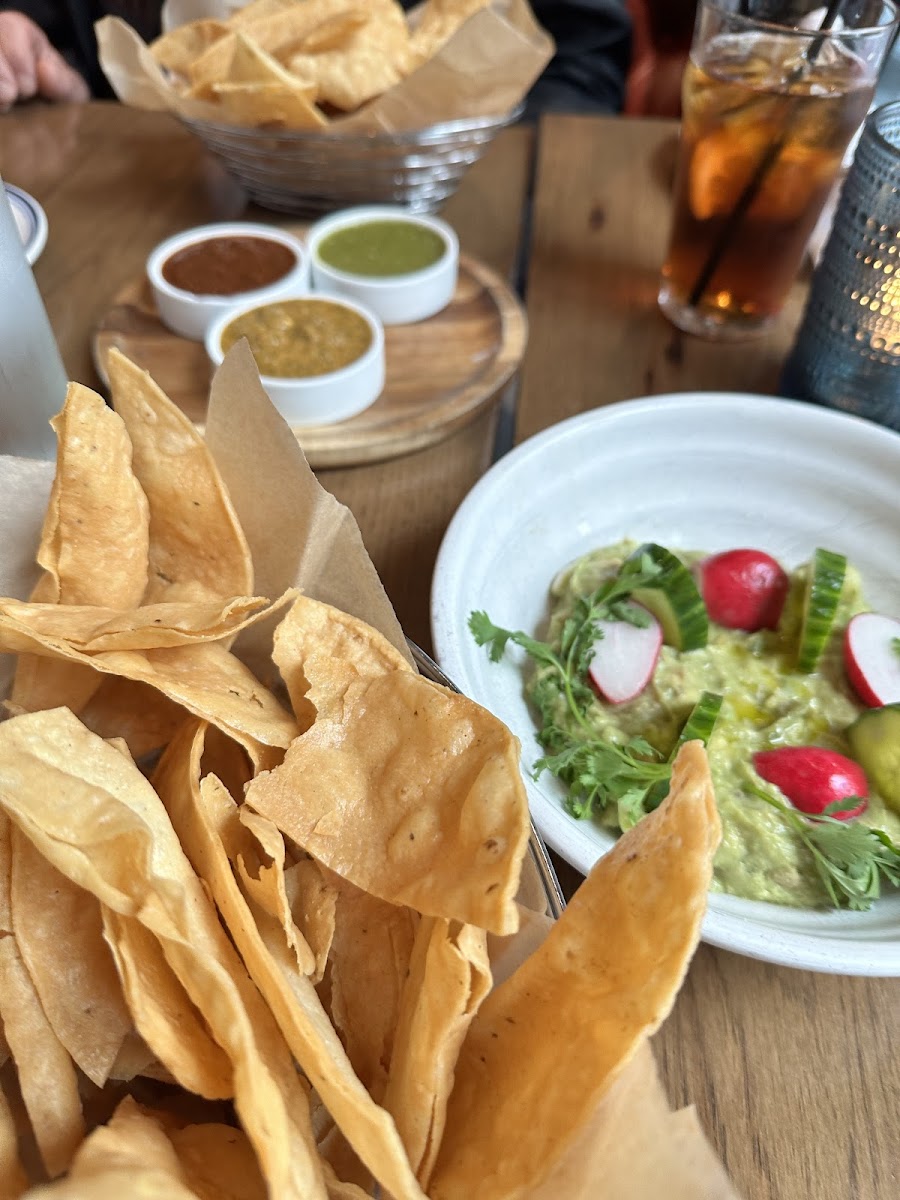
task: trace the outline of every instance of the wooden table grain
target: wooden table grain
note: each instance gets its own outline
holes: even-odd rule
[[[772,391],[798,316],[806,285],[799,281],[782,322],[768,339],[743,346],[716,346],[677,334],[656,312],[656,283],[666,235],[676,127],[668,122],[551,116],[535,131],[522,127],[506,131],[469,175],[443,214],[458,228],[463,249],[511,277],[525,265],[530,336],[515,412],[514,437],[519,440],[586,408],[636,396],[697,389]],[[696,1103],[704,1126],[746,1200],[891,1200],[900,1195],[900,1055],[900,985],[895,981],[845,978],[782,969],[702,946],[694,959],[675,1009],[656,1039],[657,1056],[673,1103]],[[90,333],[115,291],[141,271],[148,252],[162,237],[192,224],[241,216],[245,198],[183,128],[168,117],[93,103],[83,107],[28,107],[0,119],[0,175],[34,193],[49,214],[50,240],[35,270],[70,376],[96,386],[89,348]],[[319,473],[323,483],[354,511],[370,553],[408,633],[427,648],[430,576],[443,532],[458,504],[492,459],[498,439],[496,409],[436,447],[385,463]],[[532,182],[535,192],[530,224],[523,219]],[[503,421],[499,441],[512,440],[511,424]],[[251,209],[254,219],[285,220]],[[571,891],[579,880],[571,871],[564,880]]]

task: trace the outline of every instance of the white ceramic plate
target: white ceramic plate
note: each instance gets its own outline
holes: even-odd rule
[[[541,752],[522,688],[524,655],[514,646],[497,665],[473,641],[466,624],[472,609],[484,609],[498,626],[537,632],[546,616],[549,583],[560,568],[586,551],[629,536],[673,547],[717,550],[750,545],[766,549],[790,568],[808,559],[818,545],[843,553],[861,570],[869,602],[876,608],[900,614],[900,436],[863,420],[801,403],[739,394],[683,393],[612,405],[565,421],[532,438],[499,461],[466,497],[447,531],[437,560],[432,593],[432,633],[439,663],[461,690],[499,715],[522,740],[524,769],[535,824],[549,845],[584,873],[612,845],[609,835],[590,823],[574,821],[563,809],[563,787],[547,773],[533,783],[529,769]],[[900,895],[891,893],[866,913],[815,912],[712,894],[702,934],[709,943],[768,961],[826,972],[869,975],[900,975]]]
[[[33,265],[38,259],[46,244],[48,233],[48,220],[42,207],[28,192],[9,184],[3,184],[5,189],[29,264]]]

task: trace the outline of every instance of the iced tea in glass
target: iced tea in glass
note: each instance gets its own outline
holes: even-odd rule
[[[776,318],[799,269],[807,243],[838,176],[847,146],[864,118],[898,18],[895,4],[881,0],[851,0],[827,6],[776,0],[701,0],[690,57],[684,76],[682,128],[672,231],[659,297],[661,309],[680,329],[706,336],[737,339],[764,332]]]

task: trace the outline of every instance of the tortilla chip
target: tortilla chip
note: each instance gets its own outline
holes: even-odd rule
[[[196,98],[204,98],[209,95],[208,89],[215,83],[227,81],[236,43],[236,34],[231,30],[227,35],[212,45],[188,66],[187,72],[190,83],[188,94]]]
[[[319,865],[313,859],[305,858],[285,869],[284,884],[290,909],[294,922],[313,954],[314,964],[310,979],[316,985],[323,978],[335,931],[337,891],[328,881]],[[245,819],[243,813],[249,814],[249,810],[243,809],[240,818]]]
[[[352,111],[399,83],[413,66],[409,33],[402,7],[384,1],[377,5],[377,19],[372,15],[365,24],[349,32],[340,47],[317,52],[295,51],[285,58],[286,50],[273,50],[273,54],[285,60],[290,71],[301,78],[317,83],[319,101],[345,111]]]
[[[645,1040],[669,1012],[698,940],[720,829],[705,752],[698,741],[683,746],[674,765],[670,794],[660,807],[626,833],[592,871],[539,949],[503,984],[489,994],[471,1025],[459,1057],[443,1140],[428,1192],[434,1200],[495,1200],[522,1195],[542,1182],[578,1137],[605,1094]]]
[[[125,612],[105,607],[72,605],[38,604],[0,597],[0,626],[4,631],[4,643],[13,649],[16,632],[23,633],[22,648],[31,648],[33,638],[40,638],[47,644],[65,642],[84,654],[118,650],[137,650],[158,649],[209,641],[225,641],[257,620],[264,619],[294,598],[295,593],[291,592],[272,603],[261,597],[238,597],[227,601],[167,602],[151,604]]]
[[[273,823],[246,809],[238,812],[238,822],[229,822],[232,839],[231,845],[225,844],[225,849],[245,895],[252,903],[275,919],[284,932],[286,943],[295,953],[299,970],[312,977],[316,969],[316,958],[295,924],[285,885],[286,854],[283,837]]]
[[[113,405],[124,421],[133,446],[133,468],[149,501],[149,580],[144,602],[209,599],[253,595],[253,571],[249,549],[215,463],[199,433],[180,409],[169,400],[148,374],[113,348],[106,359]]]
[[[307,33],[296,45],[296,53],[316,54],[342,47],[351,34],[362,28],[369,19],[369,14],[361,7],[347,9],[323,20]]]
[[[403,668],[370,677],[354,670],[347,686],[324,673],[321,680],[312,663],[304,661],[303,668],[314,681],[306,695],[320,712],[314,724],[292,744],[281,767],[256,778],[246,791],[246,803],[265,816],[317,860],[358,887],[390,903],[501,933],[514,932],[519,919],[514,900],[529,834],[527,801],[519,770],[519,743],[502,723],[480,706]],[[383,655],[397,653],[372,629],[367,637]]]
[[[326,1179],[329,1200],[369,1200],[371,1192],[351,1182],[345,1182],[339,1179],[328,1162],[324,1162],[323,1167]]]
[[[396,1200],[423,1200],[390,1117],[372,1101],[355,1074],[309,979],[297,970],[296,959],[287,946],[282,931],[264,911],[251,907],[239,888],[224,848],[238,819],[235,803],[218,780],[208,775],[200,782],[203,726],[187,727],[166,750],[153,779],[167,806],[183,846],[212,893],[231,936],[300,1066],[361,1156]]]
[[[214,19],[201,19],[192,21],[167,31],[149,45],[149,49],[152,56],[160,66],[181,76],[186,77],[193,62],[211,46],[229,33],[229,25]]]
[[[77,1153],[69,1178],[54,1185],[34,1189],[26,1194],[28,1200],[96,1200],[119,1200],[126,1196],[143,1200],[197,1200],[196,1193],[186,1186],[182,1170],[174,1150],[158,1121],[143,1111],[131,1097],[125,1097],[109,1123],[94,1130]]]
[[[0,810],[0,936],[13,933],[11,899],[12,859],[12,827],[4,811]]]
[[[206,730],[203,745],[203,756],[201,766],[201,775],[214,774],[224,783],[232,797],[239,805],[243,803],[245,786],[253,778],[253,771],[245,750],[233,739],[214,726],[209,725]]]
[[[410,909],[386,903],[336,876],[326,876],[337,893],[334,937],[329,957],[330,1012],[355,1070],[372,1097],[381,1102],[384,1095],[399,1015],[404,982],[409,974],[418,918]]]
[[[59,604],[101,604],[124,609],[138,606],[146,590],[149,529],[148,501],[133,470],[132,447],[125,425],[98,394],[78,384],[69,383],[64,407],[52,423],[58,435],[57,468],[54,490],[56,500],[49,510],[38,561],[57,579]],[[48,539],[54,545],[53,562],[48,557]]]
[[[109,1078],[115,1081],[128,1082],[150,1070],[154,1078],[158,1077],[158,1072],[164,1072],[168,1078],[175,1083],[174,1077],[159,1064],[154,1054],[136,1031],[132,1031],[123,1042],[115,1062],[110,1071]]]
[[[308,1101],[286,1046],[271,1015],[245,971],[201,883],[189,865],[160,799],[137,769],[116,750],[89,732],[66,710],[21,716],[0,724],[0,805],[59,869],[123,917],[136,917],[159,941],[168,962],[233,1065],[236,1111],[255,1149],[272,1193],[288,1200],[325,1200],[326,1192],[309,1125]],[[104,838],[94,836],[98,828],[104,829]]]
[[[230,28],[237,29],[248,24],[266,19],[286,10],[299,10],[306,7],[310,0],[251,0],[251,2],[233,10],[227,19],[227,23]]]
[[[18,1140],[15,1122],[9,1102],[2,1086],[0,1086],[0,1200],[16,1200],[27,1187],[28,1180],[18,1152]]]
[[[664,1090],[658,1078],[651,1048],[644,1038],[637,1051],[602,1098],[594,1114],[583,1127],[577,1139],[540,1186],[528,1192],[528,1200],[595,1200],[600,1180],[604,1195],[640,1200],[700,1200],[738,1200],[738,1196],[702,1132],[692,1108],[671,1113]]]
[[[272,656],[286,685],[300,730],[307,730],[316,718],[337,719],[348,704],[355,703],[373,680],[393,671],[415,671],[408,660],[386,639],[365,622],[332,606],[302,595],[296,598],[276,630]]]
[[[120,737],[124,740],[133,758],[138,761],[167,744],[188,715],[187,710],[150,685],[119,677],[107,675],[103,677],[101,685],[77,715],[85,726],[104,740]]]
[[[327,120],[313,102],[318,91],[313,85],[303,85],[298,81],[292,87],[282,83],[233,83],[227,82],[202,85],[208,90],[203,97],[217,101],[222,109],[223,118],[226,122],[254,127],[275,127],[289,129],[318,129],[327,125]]]
[[[273,84],[289,89],[303,90],[308,99],[315,100],[317,90],[314,84],[304,82],[302,78],[287,71],[280,62],[250,38],[239,32],[235,36],[234,49],[228,73],[227,82],[231,84]]]
[[[480,929],[425,917],[420,924],[403,991],[383,1105],[392,1113],[422,1187],[426,1190],[443,1134],[448,1100],[452,1088],[457,1058],[467,1030],[491,986],[491,974],[487,956],[486,935]]]
[[[26,646],[35,653],[82,663],[104,674],[120,676],[155,687],[168,698],[202,719],[207,719],[244,746],[257,769],[265,769],[280,761],[280,755],[269,748],[287,748],[296,732],[296,725],[274,698],[236,657],[218,643],[203,643],[144,651],[107,651],[87,656],[66,643],[21,630],[12,631],[0,623],[0,645]]]
[[[168,30],[150,44],[149,51],[153,58],[160,66],[177,75],[185,77],[191,64],[211,46],[229,33],[229,24],[213,18],[201,18]]]
[[[11,899],[14,931],[19,951],[52,1030],[78,1066],[98,1088],[104,1085],[132,1023],[110,950],[103,938],[102,921],[98,901],[59,873],[18,829],[12,829],[12,866]]]
[[[251,1145],[243,1131],[227,1125],[209,1123],[168,1130],[168,1135],[188,1184],[201,1200],[267,1200],[267,1189]]]
[[[136,917],[120,914],[104,904],[101,908],[104,932],[116,964],[135,1025],[146,1046],[177,1082],[188,1091],[208,1099],[224,1099],[234,1097],[233,1068],[223,1050],[212,1038],[204,1020],[165,958],[162,947],[154,935]]]
[[[40,1154],[48,1175],[55,1177],[67,1168],[85,1133],[76,1074],[71,1058],[51,1028],[21,957],[14,936],[0,937],[0,1017],[16,1068],[19,1084]]]
[[[325,23],[343,19],[345,14],[358,12],[360,5],[352,0],[304,0],[286,7],[281,11],[251,13],[249,8],[244,10],[245,19],[238,24],[232,22],[234,28],[238,29],[266,51],[284,63],[289,55],[294,52]],[[365,7],[369,15],[385,6],[388,0],[366,0]]]
[[[52,421],[58,439],[56,472],[37,558],[45,573],[34,591],[33,600],[64,604],[101,604],[126,609],[138,606],[147,586],[149,517],[147,500],[132,470],[132,448],[125,426],[99,395],[77,384],[69,384],[63,411]],[[18,662],[11,698],[14,703],[29,711],[65,705],[77,711],[98,687],[98,677],[74,664],[46,662],[24,654]]]

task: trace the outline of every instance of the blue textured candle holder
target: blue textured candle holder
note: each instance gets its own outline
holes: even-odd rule
[[[832,230],[814,275],[804,315],[793,350],[786,363],[780,389],[786,395],[837,408],[900,430],[900,100],[872,111],[865,123],[850,172],[843,186]]]

